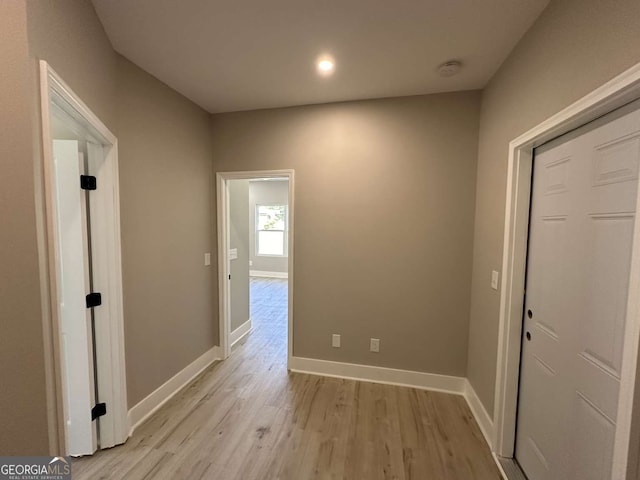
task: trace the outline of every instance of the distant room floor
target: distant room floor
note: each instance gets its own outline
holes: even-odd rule
[[[125,444],[73,462],[73,479],[175,479],[250,480],[282,479],[291,480],[321,479],[372,480],[380,479],[497,480],[501,478],[481,433],[463,397],[420,390],[287,372],[287,280],[251,278],[251,298],[252,332],[236,345],[230,358],[211,367],[143,424]]]
[[[252,322],[252,333],[243,339],[240,344],[249,343],[249,349],[253,342],[261,342],[270,352],[273,359],[279,358],[284,362],[286,370],[287,350],[288,279],[250,277],[250,315]]]

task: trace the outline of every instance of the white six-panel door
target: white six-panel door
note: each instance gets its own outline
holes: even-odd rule
[[[610,477],[623,343],[623,337],[640,156],[640,110],[622,115],[616,113],[535,151],[529,242],[516,445],[516,458],[530,480],[602,480]]]

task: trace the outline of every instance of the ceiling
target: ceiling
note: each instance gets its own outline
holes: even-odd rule
[[[115,49],[142,68],[212,113],[374,98],[390,97],[483,88],[517,42],[545,7],[548,0],[94,0],[96,10]],[[314,62],[320,54],[331,54],[336,60],[336,72],[330,77],[318,76]],[[437,65],[452,59],[461,60],[464,69],[456,76],[442,79],[437,73]]]

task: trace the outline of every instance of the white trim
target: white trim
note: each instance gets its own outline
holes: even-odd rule
[[[220,351],[219,347],[215,346],[203,354],[159,387],[129,410],[128,417],[131,427],[129,434],[130,437],[135,430],[181,390],[198,376],[214,362],[220,359]]]
[[[226,181],[235,179],[278,178],[287,179],[289,188],[288,207],[288,213],[289,227],[287,232],[288,262],[288,274],[289,278],[288,287],[288,327],[287,342],[288,346],[287,363],[289,367],[293,353],[293,298],[294,234],[294,201],[295,195],[294,190],[295,184],[294,179],[295,175],[294,170],[287,169],[283,170],[250,171],[236,172],[216,172],[218,261],[219,331],[221,354],[223,360],[229,357],[230,351],[230,290],[228,286],[228,278],[230,269],[228,257],[229,232],[228,223],[228,191],[226,185]]]
[[[639,63],[532,129],[510,142],[509,147],[503,258],[503,281],[501,293],[494,417],[495,429],[494,452],[503,457],[512,458],[514,453],[522,313],[524,298],[524,278],[526,263],[526,244],[528,233],[529,199],[533,148],[587,123],[640,97],[640,67]],[[612,479],[626,478],[628,467],[630,438],[640,432],[631,432],[631,424],[640,324],[640,305],[636,295],[629,295],[617,422]],[[636,292],[640,286],[640,222],[636,221],[635,226],[631,275],[629,291]]]
[[[494,426],[492,420],[468,379],[465,379],[464,396],[470,408],[487,443],[492,450],[493,448],[493,438]]]
[[[265,271],[254,270],[250,270],[249,275],[252,277],[279,278],[286,279],[288,278],[288,272]]]
[[[230,337],[231,347],[232,347],[243,338],[251,332],[252,328],[252,323],[251,319],[249,319],[230,333]]]
[[[40,59],[40,74],[41,86],[48,87],[44,92],[54,91],[61,96],[64,100],[68,101],[73,110],[76,112],[79,118],[83,119],[92,127],[109,143],[113,145],[117,142],[117,138],[108,128],[73,91],[46,61]],[[46,100],[50,100],[49,94],[47,96]],[[47,102],[47,113],[49,113],[48,104]],[[40,99],[43,102],[45,98]]]
[[[465,393],[465,377],[460,377],[396,369],[384,367],[338,362],[300,357],[292,357],[288,368],[294,372],[353,380],[414,388],[461,395]]]
[[[96,322],[100,331],[96,350],[100,400],[110,405],[107,416],[101,418],[102,425],[100,442],[103,449],[124,442],[128,436],[127,402],[122,288],[118,156],[118,140],[111,132],[46,62],[41,60],[39,64],[41,100],[43,156],[43,176],[47,241],[46,257],[49,270],[48,283],[51,317],[43,321],[50,322],[43,330],[51,336],[47,340],[53,347],[47,362],[53,364],[55,380],[47,383],[54,387],[52,392],[48,393],[48,401],[54,403],[59,421],[57,429],[66,432],[66,424],[64,410],[66,391],[64,387],[61,363],[60,326],[60,307],[58,303],[58,278],[59,264],[57,243],[59,236],[57,229],[53,163],[52,140],[50,125],[50,104],[54,102],[94,136],[106,152],[98,178],[101,187],[94,193],[93,198],[104,224],[95,224],[102,230],[95,240],[94,246],[96,278],[104,298],[103,307],[97,316],[108,316],[110,322]],[[58,430],[57,435],[60,440],[57,453],[67,452],[65,436]]]
[[[499,459],[497,454],[494,452],[492,452],[492,456],[497,467],[500,473],[503,480],[510,480],[507,475]]]
[[[640,289],[640,222],[638,218],[640,211],[640,185],[637,192],[630,273],[626,314],[622,361],[620,379],[620,386],[616,424],[616,434],[614,438],[613,465],[613,479],[626,478],[631,475],[636,476],[638,465],[637,451],[630,451],[636,443],[633,439],[637,438],[640,433],[640,427],[637,423],[633,425],[634,407],[636,400],[635,392],[639,346],[640,338],[640,297],[637,293]]]

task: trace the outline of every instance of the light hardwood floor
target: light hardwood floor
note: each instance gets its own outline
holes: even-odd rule
[[[453,480],[496,480],[501,478],[479,429],[464,399],[459,396],[377,384],[291,373],[286,370],[286,280],[253,278],[251,287],[253,331],[234,350],[230,358],[209,368],[138,429],[126,444],[73,461],[73,479],[179,479],[248,480],[277,479],[296,480],[319,479],[370,480],[382,479]]]

